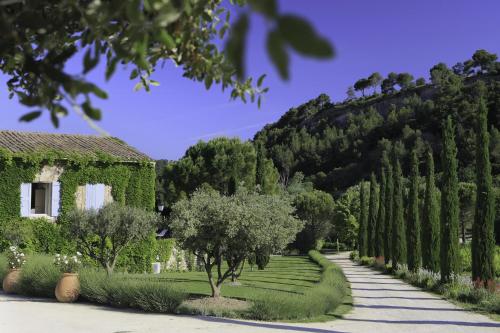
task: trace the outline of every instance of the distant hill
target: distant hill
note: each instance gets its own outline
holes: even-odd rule
[[[441,63],[431,69],[431,82],[427,84],[420,79],[418,87],[414,82],[407,83],[404,88],[383,94],[379,93],[334,104],[327,95],[322,95],[288,111],[275,123],[266,126],[254,136],[254,141],[263,143],[285,182],[296,172],[302,172],[317,188],[333,193],[339,193],[363,179],[368,179],[370,173],[378,170],[382,150],[398,140],[405,173],[408,167],[407,154],[415,145],[421,153],[427,144],[431,145],[435,153],[436,167],[440,172],[441,122],[449,114],[456,122],[456,137],[460,167],[459,176],[462,181],[474,181],[475,138],[474,133],[475,113],[474,90],[480,81],[486,86],[489,111],[491,154],[496,186],[500,186],[500,66],[495,57],[494,61],[482,66],[478,63],[465,62],[466,66],[450,69]]]

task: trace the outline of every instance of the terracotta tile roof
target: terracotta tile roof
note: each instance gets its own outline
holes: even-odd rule
[[[8,150],[14,153],[26,153],[51,150],[69,153],[78,153],[93,156],[100,153],[107,154],[124,161],[146,160],[151,160],[148,156],[140,152],[117,138],[87,135],[57,134],[0,130],[0,147]]]

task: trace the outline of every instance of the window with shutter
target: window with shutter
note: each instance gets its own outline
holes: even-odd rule
[[[87,184],[86,187],[86,201],[85,205],[86,209],[100,209],[104,204],[104,199],[105,185],[103,184]]]
[[[21,196],[21,204],[20,215],[23,217],[27,217],[31,215],[31,199],[32,193],[31,195],[32,184],[30,183],[22,183],[20,188]]]

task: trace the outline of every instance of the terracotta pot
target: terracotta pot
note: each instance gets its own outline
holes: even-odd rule
[[[6,293],[10,293],[11,294],[16,293],[16,287],[20,279],[21,275],[21,269],[11,269],[4,278],[2,287],[4,292]]]
[[[63,273],[55,289],[55,295],[58,301],[61,302],[68,303],[76,301],[78,299],[80,292],[80,284],[79,280],[78,273]]]

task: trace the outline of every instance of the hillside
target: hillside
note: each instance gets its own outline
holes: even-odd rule
[[[333,193],[338,193],[368,177],[371,172],[377,172],[382,150],[395,142],[402,142],[399,146],[405,174],[408,168],[406,155],[415,145],[421,153],[429,143],[434,151],[439,177],[440,165],[439,161],[441,122],[450,114],[456,123],[456,137],[460,167],[459,176],[462,181],[470,181],[474,179],[475,138],[474,134],[475,112],[474,92],[480,81],[487,90],[493,171],[496,186],[500,185],[500,66],[495,57],[487,64],[477,61],[477,51],[472,59],[451,70],[441,63],[431,69],[431,81],[427,83],[421,79],[400,85],[400,90],[384,91],[384,82],[390,78],[382,81],[382,93],[375,93],[366,97],[352,98],[340,103],[332,103],[327,95],[322,95],[288,111],[276,123],[268,125],[255,135],[254,141],[263,144],[280,173],[282,181],[286,182],[296,172],[301,171],[317,188]]]

